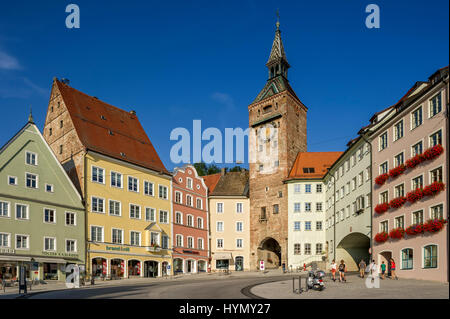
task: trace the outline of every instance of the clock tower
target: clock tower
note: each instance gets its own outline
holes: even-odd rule
[[[269,58],[266,64],[268,71],[268,79],[264,87],[253,102],[248,106],[249,114],[249,125],[255,137],[250,139],[249,147],[250,159],[250,225],[251,237],[250,268],[257,269],[260,261],[264,259],[266,268],[278,268],[284,263],[287,269],[289,265],[287,258],[288,246],[288,211],[287,184],[284,183],[295,160],[298,152],[307,152],[307,108],[300,100],[290,85],[288,79],[289,66],[281,37],[280,25],[277,21],[275,35]]]

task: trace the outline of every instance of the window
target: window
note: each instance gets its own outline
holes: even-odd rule
[[[60,145],[59,148],[59,154],[62,154],[63,152],[63,145]]]
[[[441,144],[442,146],[442,131],[440,130],[430,136],[429,143],[430,147],[437,146],[435,145]]]
[[[168,199],[168,194],[167,187],[163,185],[159,185],[159,198],[162,199]]]
[[[134,192],[139,192],[139,188],[138,179],[134,177],[130,176],[128,178],[128,190]]]
[[[404,153],[402,153],[404,152],[400,153],[394,157],[394,166],[397,167],[403,164],[404,164]]]
[[[422,141],[421,141],[416,144],[412,146],[412,155],[413,157],[419,154],[422,154],[423,149],[423,145]]]
[[[316,221],[316,231],[321,231],[323,229],[322,226],[322,221]]]
[[[395,189],[395,196],[396,198],[405,196],[404,184],[400,184],[402,185],[395,186],[394,191]]]
[[[274,204],[273,207],[273,214],[278,214],[279,212],[279,204]]]
[[[361,146],[358,151],[358,160],[361,161],[363,159],[364,155],[363,146]]]
[[[300,212],[301,203],[297,202],[298,203],[294,203],[294,212]]]
[[[65,225],[68,226],[75,226],[76,224],[76,214],[72,212],[66,212],[65,215]]]
[[[311,193],[311,184],[306,184],[305,187],[305,193]]]
[[[437,245],[429,245],[424,247],[424,268],[437,268]]]
[[[10,246],[9,241],[10,235],[5,233],[0,233],[0,247],[4,247],[2,248],[8,247]]]
[[[358,184],[360,187],[363,183],[364,179],[363,175],[365,174],[362,172],[360,172],[358,176]]]
[[[365,197],[363,195],[356,197],[356,209],[355,213],[357,213],[363,211],[365,207]]]
[[[8,184],[11,185],[17,185],[17,177],[12,176],[8,176]]]
[[[435,169],[430,172],[430,179],[431,183],[438,182],[442,182],[443,178],[442,167],[440,167]]]
[[[190,189],[193,189],[193,182],[191,178],[187,177],[186,180],[186,187]]]
[[[67,241],[66,239],[66,252],[69,253],[75,253],[77,251],[76,244],[76,240],[72,240],[68,239]]]
[[[140,206],[132,204],[130,204],[130,218],[140,219],[141,218],[140,213]]]
[[[401,252],[402,260],[401,269],[407,270],[409,269],[413,269],[413,250],[409,248],[405,249],[404,248]]]
[[[111,187],[123,188],[122,187],[122,174],[116,172],[112,172],[111,170]]]
[[[349,171],[350,167],[350,164],[349,160],[346,160],[345,165],[345,170],[348,171]]]
[[[350,192],[350,183],[349,181],[346,185],[346,192],[345,192],[347,196]]]
[[[443,204],[441,204],[431,207],[431,219],[442,219],[444,218],[443,213]]]
[[[388,163],[387,161],[383,163],[380,166],[380,174],[384,174],[388,173]]]
[[[386,148],[387,148],[388,144],[388,136],[387,132],[383,133],[379,138],[379,149],[380,151]]]
[[[404,222],[404,216],[400,216],[395,218],[395,228],[404,228],[405,223]]]
[[[150,196],[154,196],[154,184],[150,182],[146,181],[144,181],[144,194]]]
[[[164,223],[167,224],[168,222],[168,212],[163,210],[160,210],[160,223]]]
[[[60,128],[63,128],[63,120],[60,120]]]
[[[159,233],[151,232],[150,241],[151,246],[153,246],[158,245],[159,247]]]
[[[176,212],[175,217],[175,223],[178,224],[182,224],[182,213],[180,212]]]
[[[236,248],[243,248],[243,240],[241,239],[236,239]]]
[[[196,208],[198,209],[202,209],[202,199],[198,198],[196,200]]]
[[[305,231],[310,231],[311,229],[311,221],[305,221]]]
[[[162,238],[162,246],[161,244],[162,249],[168,249],[169,247],[169,237],[167,235],[163,235]]]
[[[95,242],[103,242],[103,227],[95,226],[91,226],[91,240]]]
[[[56,238],[44,237],[44,251],[55,251],[56,249]]]
[[[178,235],[177,233],[176,238],[176,246],[179,247],[183,247],[183,237],[182,235]]]
[[[92,197],[92,212],[103,213],[104,213],[104,199],[95,197]]]
[[[20,204],[16,204],[16,218],[19,219],[28,219],[28,206],[26,205]]]
[[[189,236],[187,238],[187,248],[193,248],[193,237]]]
[[[296,193],[300,193],[301,187],[301,185],[299,184],[295,184],[294,187],[294,192]]]
[[[123,242],[123,231],[120,229],[114,229],[113,227],[112,232],[112,243],[118,244],[122,244]]]
[[[243,222],[236,222],[236,231],[238,232],[242,232],[243,230]]]
[[[384,191],[386,192],[382,192],[380,195],[380,203],[387,203],[389,200],[388,195],[388,191]]]
[[[193,227],[194,226],[193,223],[193,216],[191,215],[187,215],[187,226]]]
[[[152,221],[152,222],[156,221],[156,216],[155,209],[153,208],[146,207],[145,210],[145,217],[146,221]]]
[[[49,128],[49,136],[52,136],[52,128]],[[53,108],[52,106],[52,110],[53,112]]]
[[[322,243],[317,243],[316,246],[316,253],[314,254],[318,255],[321,255],[323,250],[323,248]]]
[[[115,216],[121,216],[121,202],[112,200],[110,200],[109,203],[109,214]]]
[[[300,221],[295,221],[294,224],[294,231],[300,231]]]
[[[322,193],[322,184],[316,184],[316,192],[318,193]]]
[[[0,202],[0,217],[8,217],[10,216],[9,211],[9,202],[1,201]]]
[[[301,253],[301,244],[297,243],[295,244],[294,245],[294,255],[300,255]]]
[[[38,188],[37,184],[38,176],[34,174],[28,173],[26,173],[26,187],[31,188]]]
[[[182,203],[182,193],[177,191],[175,193],[175,202],[178,203]]]
[[[263,221],[267,220],[266,211],[266,207],[261,207],[260,218],[261,221]]]
[[[307,212],[311,212],[311,203],[305,203],[305,211]]]
[[[199,217],[197,219],[197,227],[201,229],[203,228],[203,218]]]
[[[403,137],[404,133],[403,132],[403,120],[401,120],[401,121],[396,124],[395,123],[394,130],[394,141],[395,141]]]
[[[304,246],[304,254],[307,255],[311,255],[311,244],[309,243],[305,243]]]
[[[27,151],[26,152],[26,164],[30,165],[37,166],[37,155],[38,154]]]
[[[186,195],[186,205],[191,206],[193,206],[192,197],[191,195]]]
[[[411,115],[411,129],[413,129],[421,125],[422,123],[422,107],[419,107],[419,108],[412,112]]]
[[[420,210],[412,213],[412,224],[415,225],[422,224],[424,220],[423,211],[424,210]]]
[[[222,221],[218,221],[216,224],[216,228],[217,232],[223,232],[223,223]]]
[[[441,112],[442,108],[441,99],[441,94],[440,92],[430,100],[430,117],[432,117],[440,112]]]
[[[316,211],[318,212],[322,212],[323,206],[322,208],[323,204],[322,202],[317,202],[316,205]]]
[[[56,221],[55,210],[49,209],[44,209],[44,222],[47,223],[56,223]]]
[[[104,169],[97,167],[92,166],[92,180],[93,182],[104,183]]]
[[[238,213],[242,213],[243,211],[243,203],[237,203],[236,206],[236,212]]]
[[[356,178],[355,176],[352,180],[352,190],[355,190],[356,188]]]
[[[412,180],[412,189],[415,190],[419,188],[422,188],[423,186],[423,177],[422,175],[417,177],[413,179]]]
[[[389,228],[388,227],[388,221],[384,221],[380,223],[380,231],[383,232],[388,232]]]
[[[27,235],[16,235],[16,249],[28,249],[29,247],[29,236]]]
[[[54,188],[53,185],[49,184],[46,184],[45,187],[46,192],[54,193],[52,192],[54,192]]]
[[[223,213],[223,203],[217,203],[216,206],[216,212],[219,213]]]
[[[223,248],[223,243],[224,245],[223,240],[223,239],[217,239],[217,248]]]

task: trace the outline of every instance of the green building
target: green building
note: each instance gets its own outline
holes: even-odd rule
[[[19,132],[0,149],[0,278],[13,279],[18,277],[18,268],[23,264],[26,268],[28,278],[46,280],[65,280],[65,269],[68,264],[85,265],[85,219],[83,202],[80,195],[34,123],[31,114],[28,122]]]

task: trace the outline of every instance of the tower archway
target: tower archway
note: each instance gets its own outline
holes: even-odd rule
[[[263,260],[265,264],[265,268],[270,269],[277,268],[281,266],[281,253],[282,255],[281,247],[277,240],[271,237],[267,237],[261,241],[258,250],[258,264],[259,266],[259,261]]]

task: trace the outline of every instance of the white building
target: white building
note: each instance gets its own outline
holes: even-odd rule
[[[343,152],[299,152],[286,182],[288,185],[288,267],[294,269],[301,267],[305,264],[308,266],[313,262],[319,262],[325,259],[326,244],[325,227],[325,213],[326,191],[323,179],[328,169]]]

